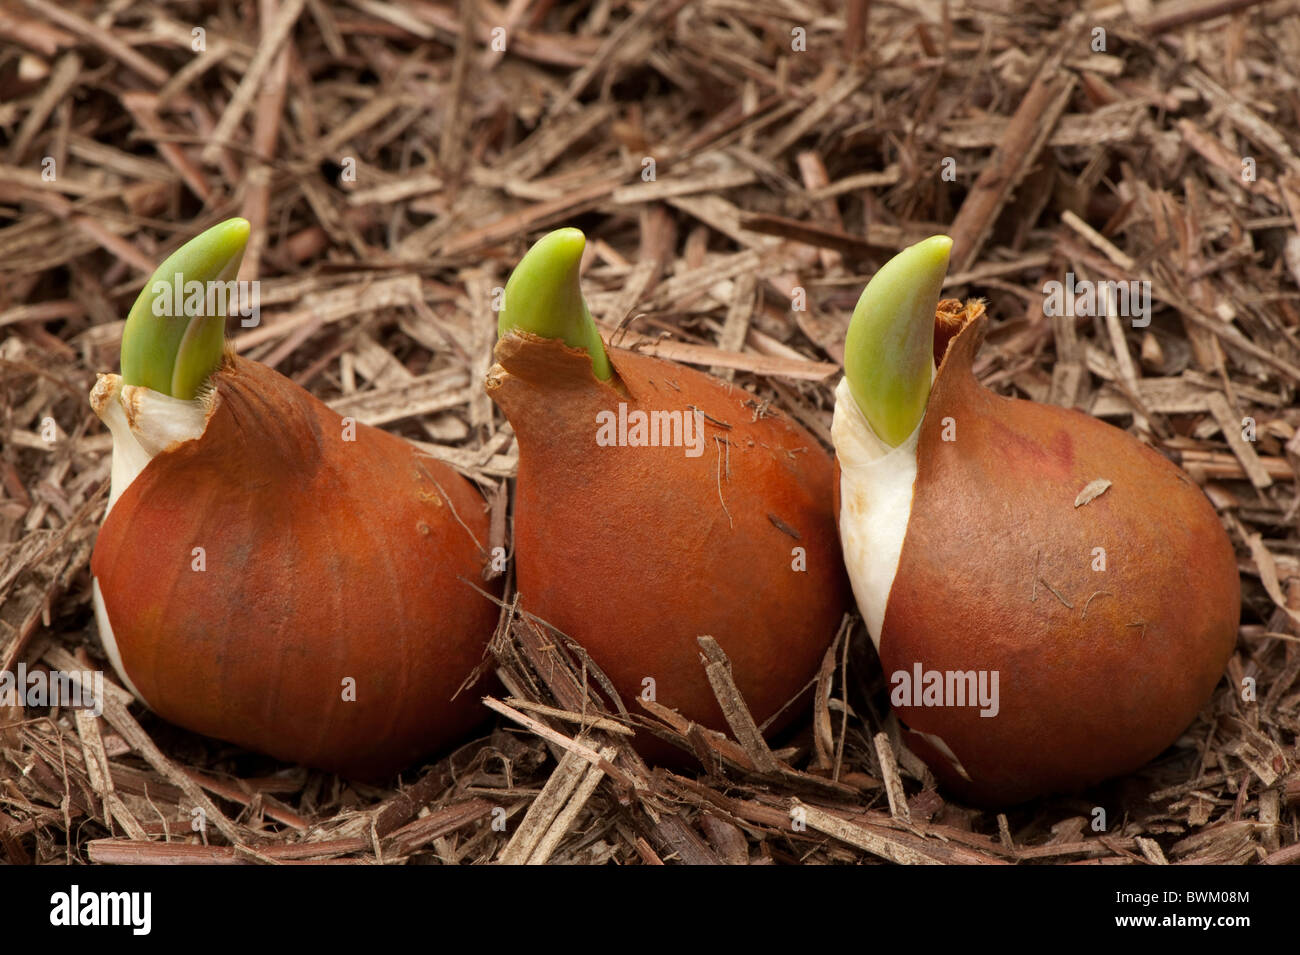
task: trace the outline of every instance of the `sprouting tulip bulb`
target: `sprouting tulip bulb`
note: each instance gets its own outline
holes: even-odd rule
[[[124,331],[121,374],[99,374],[89,402],[113,436],[109,500],[90,562],[91,598],[104,651],[124,686],[157,716],[187,729],[282,759],[375,783],[458,740],[482,720],[481,694],[470,690],[498,616],[497,583],[469,586],[484,570],[482,547],[491,530],[480,492],[469,480],[394,434],[344,417],[271,367],[223,350],[224,316],[254,314],[236,279],[251,227],[235,218],[208,230],[167,258],[134,304]],[[370,692],[336,693],[341,678],[363,672]],[[582,354],[551,346],[580,362]]]
[[[209,284],[231,282],[238,272],[250,233],[249,221],[234,217],[208,229],[177,250],[162,263],[143,288],[130,311],[123,334],[121,352],[122,379],[125,384],[143,386],[167,395],[187,400],[194,398],[221,362],[224,339],[224,315],[208,313],[208,302],[230,304],[230,294]],[[194,282],[204,291],[200,299],[191,293]],[[220,295],[208,295],[209,288]]]
[[[560,339],[571,347],[585,350],[590,356],[596,378],[607,381],[611,376],[611,369],[601,338],[582,295],[579,270],[586,238],[578,228],[565,228],[548,233],[529,249],[510,276],[505,288],[504,302],[499,317],[499,335],[503,336],[513,330],[525,331],[545,338]]]
[[[839,465],[838,534],[854,594],[884,673],[916,676],[889,699],[908,747],[931,768],[942,790],[984,807],[1004,807],[1053,793],[1073,793],[1140,768],[1178,740],[1210,698],[1237,646],[1242,613],[1238,558],[1213,504],[1190,475],[1128,433],[1074,409],[999,395],[976,380],[975,363],[990,322],[980,301],[936,303],[952,242],[936,236],[903,251],[874,276],[853,317],[831,430]],[[989,708],[932,698],[930,676],[957,673],[989,675]]]
[[[868,283],[852,315],[845,346],[845,374],[854,400],[878,437],[895,448],[910,436],[923,417],[932,382],[935,314],[953,240],[940,234],[909,247],[890,259]]]

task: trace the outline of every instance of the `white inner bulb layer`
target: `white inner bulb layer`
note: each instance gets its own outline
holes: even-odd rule
[[[831,435],[841,469],[839,530],[844,560],[854,594],[877,652],[890,591],[896,576],[912,507],[920,423],[902,444],[893,448],[877,436],[853,397],[847,379],[842,379],[837,388]]]
[[[841,469],[839,529],[843,556],[856,600],[878,654],[880,650],[881,633],[889,596],[897,573],[912,507],[921,422],[901,445],[893,448],[877,436],[853,397],[846,378],[838,384],[831,434]],[[971,778],[955,753],[939,736],[911,728],[913,732],[929,741],[964,779]]]
[[[109,500],[105,515],[105,521],[120,497],[156,455],[178,443],[201,437],[215,404],[215,395],[183,400],[140,386],[123,385],[120,375],[100,374],[90,396],[91,407],[111,431],[113,442]],[[92,599],[104,649],[117,674],[127,688],[139,699],[144,699],[126,673],[97,579],[92,579]]]

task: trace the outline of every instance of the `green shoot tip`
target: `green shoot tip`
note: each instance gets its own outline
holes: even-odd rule
[[[123,384],[142,386],[184,400],[193,400],[221,361],[224,338],[224,322],[235,286],[234,282],[251,232],[247,219],[233,218],[213,226],[179,248],[160,265],[136,299],[127,319],[122,338],[121,363]]]
[[[845,373],[852,395],[877,436],[894,448],[906,441],[923,417],[932,382],[935,312],[949,260],[952,239],[941,234],[915,244],[890,259],[868,283],[853,313],[845,345]]]
[[[601,338],[583,297],[580,285],[580,265],[585,246],[585,235],[577,228],[564,228],[549,233],[532,246],[520,261],[507,281],[498,324],[499,337],[515,329],[547,338],[562,340],[571,347],[583,349],[590,355],[595,376],[608,381],[612,372]]]

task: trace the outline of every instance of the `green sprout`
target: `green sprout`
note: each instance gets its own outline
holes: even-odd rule
[[[895,448],[909,437],[923,417],[932,384],[935,312],[947,268],[952,241],[948,236],[933,236],[904,250],[888,261],[869,282],[857,304],[850,323],[845,346],[845,373],[852,395],[877,436]]]
[[[208,313],[206,291],[216,282],[234,283],[250,233],[250,223],[242,218],[231,218],[205,231],[179,248],[161,264],[137,298],[126,320],[120,353],[123,384],[142,386],[187,401],[195,397],[221,362],[224,340],[225,315]],[[201,304],[185,290],[194,288],[198,282],[204,290]],[[220,300],[229,304],[228,291]]]
[[[504,303],[499,316],[499,337],[513,330],[520,330],[546,338],[563,340],[569,346],[585,350],[590,355],[594,373],[599,380],[609,380],[612,372],[601,338],[583,297],[580,285],[579,267],[585,246],[585,235],[578,228],[565,228],[548,233],[529,249],[513,271],[505,286]]]

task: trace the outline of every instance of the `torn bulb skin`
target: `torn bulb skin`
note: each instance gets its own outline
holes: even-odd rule
[[[977,384],[971,368],[988,324],[981,305],[937,301],[950,242],[941,236],[906,251],[880,270],[887,280],[931,289],[909,314],[868,287],[854,317],[882,342],[918,328],[933,336],[941,360],[919,422],[905,414],[893,422],[893,442],[876,433],[863,402],[888,418],[888,389],[850,383],[851,362],[838,389],[833,434],[842,474],[839,520],[846,564],[909,744],[947,789],[976,804],[1005,807],[1043,794],[1072,791],[1136,770],[1174,742],[1209,698],[1234,649],[1239,618],[1240,585],[1233,548],[1205,494],[1180,469],[1130,435],[1078,411],[999,396]],[[967,674],[997,676],[997,703],[988,707],[939,694],[934,679],[952,687]],[[882,349],[869,359],[887,368],[892,352]],[[923,673],[929,687],[910,685]]]
[[[279,758],[364,779],[381,779],[463,735],[485,716],[473,688],[456,693],[479,662],[499,613],[470,583],[480,581],[489,526],[481,497],[466,479],[389,433],[344,418],[272,369],[220,349],[220,336],[210,336],[205,350],[169,349],[166,339],[186,340],[158,323],[202,321],[203,317],[158,318],[141,312],[143,323],[124,332],[124,372],[162,385],[189,380],[187,399],[102,374],[91,396],[92,407],[112,430],[114,447],[110,504],[93,553],[94,599],[103,644],[122,681],[151,709],[174,724]],[[187,246],[220,244],[216,229],[233,229],[235,268],[248,225],[235,219],[203,234]],[[191,267],[185,278],[206,281],[218,273]],[[189,372],[177,375],[168,363],[190,362]],[[154,276],[170,282],[171,259]]]
[[[849,604],[831,505],[833,461],[807,432],[742,389],[670,362],[618,348],[605,348],[581,300],[577,274],[585,239],[575,228],[544,236],[524,258],[507,284],[498,342],[486,389],[512,424],[520,448],[513,521],[516,577],[523,607],[581,644],[634,712],[637,698],[650,699],[714,730],[727,728],[702,664],[698,636],[712,635],[730,659],[735,681],[760,726],[798,696],[812,680]],[[651,761],[675,761],[681,753],[642,731],[636,747]],[[765,730],[775,731],[799,710],[790,706]]]

